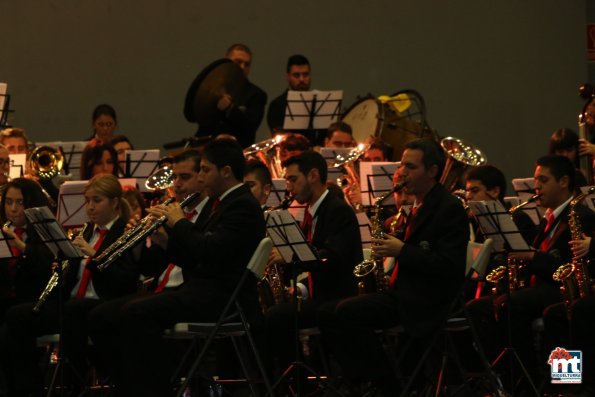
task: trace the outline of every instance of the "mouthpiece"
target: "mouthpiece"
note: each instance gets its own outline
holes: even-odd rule
[[[403,182],[398,182],[398,183],[394,185],[392,192],[399,192],[407,185]]]
[[[530,203],[532,203],[539,199],[541,196],[541,194],[536,194],[532,196],[527,200],[527,204]]]

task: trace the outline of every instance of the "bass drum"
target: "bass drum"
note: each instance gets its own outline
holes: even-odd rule
[[[411,90],[397,92],[386,101],[382,101],[370,95],[353,104],[345,113],[342,120],[352,127],[354,139],[360,144],[371,136],[379,138],[392,147],[392,155],[390,160],[399,162],[406,143],[421,137],[430,136],[437,141],[435,134],[431,133],[425,121],[425,108],[420,95]],[[394,102],[402,100],[404,94],[409,105],[399,111],[400,105],[393,105]]]

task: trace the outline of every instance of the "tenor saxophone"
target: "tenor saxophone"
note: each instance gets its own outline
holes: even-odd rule
[[[570,316],[570,305],[576,299],[583,298],[592,294],[591,285],[591,281],[588,270],[588,261],[573,254],[572,261],[561,266],[555,271],[552,277],[555,281],[563,283],[560,288],[563,295],[568,315]],[[584,193],[578,195],[569,203],[569,224],[572,240],[581,240],[583,235],[581,222],[577,210],[577,206],[589,195],[595,192],[595,187],[591,187]]]
[[[64,260],[57,266],[61,266],[61,271],[55,270],[52,274],[46,286],[40,295],[35,305],[32,310],[35,312],[39,312],[41,308],[46,301],[53,290],[57,287],[60,280],[60,273],[64,275],[68,272],[70,268],[70,264],[69,260]],[[83,226],[78,233],[70,240],[75,240],[76,237],[83,236],[90,225],[87,221]]]

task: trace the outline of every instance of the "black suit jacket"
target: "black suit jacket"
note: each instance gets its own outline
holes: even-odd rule
[[[316,248],[321,261],[311,268],[313,283],[313,298],[318,303],[330,300],[353,296],[357,290],[357,280],[353,274],[353,269],[363,258],[360,232],[357,219],[351,207],[344,201],[329,192],[323,200],[317,210],[314,219],[316,220],[314,232],[312,239],[312,245]]]
[[[285,114],[285,110],[287,105],[287,94],[288,90],[285,90],[284,92],[269,103],[267,114],[267,123],[269,128],[271,132],[276,131],[282,130],[283,128]]]
[[[402,324],[409,333],[422,334],[429,332],[445,318],[451,305],[463,282],[466,262],[466,252],[469,239],[469,226],[466,212],[459,200],[440,184],[436,184],[426,196],[422,205],[415,215],[411,231],[398,258],[398,277],[395,284]]]
[[[247,80],[246,88],[238,98],[236,98],[231,108],[223,112],[219,112],[217,119],[213,124],[209,124],[199,125],[199,129],[196,134],[198,136],[217,135],[221,133],[227,133],[233,135],[244,148],[254,143],[256,132],[264,116],[264,111],[267,100],[267,94],[261,89]]]
[[[552,280],[552,276],[558,267],[572,261],[572,254],[569,243],[571,239],[571,233],[568,222],[569,218],[569,205],[567,205],[560,215],[555,219],[553,227],[556,227],[554,234],[543,251],[541,249],[541,245],[546,237],[545,229],[546,221],[542,220],[532,246],[539,250],[534,255],[533,260],[529,262],[527,266],[528,274],[535,274],[538,278],[538,282],[545,282],[551,284],[558,285],[560,284]],[[592,235],[595,227],[595,214],[587,207],[583,205],[576,206],[582,226],[582,231],[587,235]]]
[[[96,294],[102,299],[110,299],[126,295],[136,291],[139,277],[139,267],[132,259],[129,251],[102,271],[98,270],[95,262],[92,262],[87,265],[91,271],[91,278]],[[126,221],[119,217],[114,223],[106,235],[95,256],[100,254],[120,237],[125,232]],[[66,278],[66,282],[64,290],[66,295],[70,296],[78,278],[79,267],[81,266],[81,261],[77,260],[72,260]],[[83,236],[87,242],[91,239],[94,229],[94,225],[90,225]]]

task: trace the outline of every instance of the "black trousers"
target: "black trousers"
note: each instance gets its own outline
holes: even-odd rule
[[[11,376],[15,395],[41,391],[42,385],[42,376],[38,365],[36,345],[36,337],[59,332],[59,306],[57,301],[47,301],[38,313],[33,312],[34,303],[25,303],[13,307],[6,313],[6,341],[9,354],[9,366],[13,371],[6,376]],[[69,299],[64,303],[63,308],[62,354],[70,365],[65,366],[66,374],[71,367],[82,375],[87,367],[86,361],[88,344],[87,315],[91,309],[101,303],[101,300],[89,299]]]

